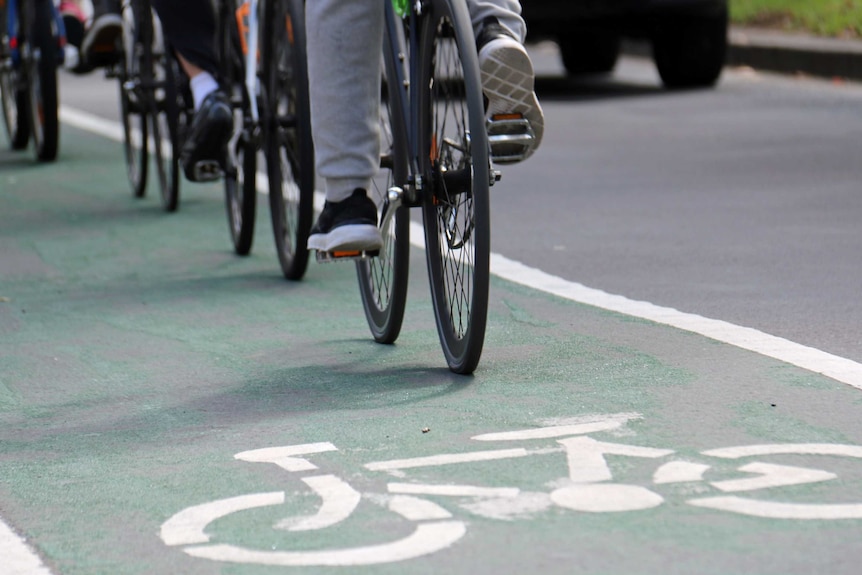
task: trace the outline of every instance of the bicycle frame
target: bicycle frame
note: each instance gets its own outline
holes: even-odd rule
[[[21,30],[27,30],[29,23],[25,21],[23,26],[19,26],[20,12],[19,2],[34,2],[45,1],[50,3],[53,20],[56,27],[57,34],[58,54],[58,65],[62,65],[65,58],[65,54],[64,49],[67,43],[65,28],[57,7],[53,1],[49,0],[6,0],[6,30],[9,40],[10,56],[15,67],[20,66],[21,61],[20,44]],[[24,36],[26,39],[26,32]]]

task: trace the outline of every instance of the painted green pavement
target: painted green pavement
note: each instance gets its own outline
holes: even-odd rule
[[[449,374],[437,341],[421,252],[414,251],[406,327],[395,346],[374,345],[365,324],[352,265],[312,265],[302,283],[280,279],[265,205],[261,205],[254,251],[247,259],[231,254],[219,186],[185,186],[177,214],[163,214],[153,191],[145,200],[132,200],[117,144],[67,128],[59,163],[36,166],[28,156],[0,153],[0,514],[56,574],[345,572],[354,573],[857,573],[862,554],[862,396],[857,389],[761,356],[674,329],[576,304],[498,280],[493,281],[486,352],[473,378]],[[758,445],[751,452],[715,449]]]

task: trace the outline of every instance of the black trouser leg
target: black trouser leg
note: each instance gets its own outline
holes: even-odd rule
[[[166,41],[173,49],[191,63],[218,78],[219,65],[216,47],[216,26],[215,15],[211,0],[151,0],[161,21]]]

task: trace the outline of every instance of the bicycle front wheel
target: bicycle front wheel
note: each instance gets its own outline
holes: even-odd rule
[[[462,374],[472,373],[479,362],[484,342],[488,303],[490,244],[490,215],[489,202],[490,168],[482,91],[474,37],[466,5],[456,0],[431,0],[429,10],[423,17],[421,41],[420,110],[420,160],[424,162],[425,186],[423,210],[428,270],[438,333],[450,370]]]
[[[31,43],[32,51],[26,58],[28,84],[30,127],[34,142],[37,159],[41,161],[52,161],[57,158],[59,133],[58,108],[57,65],[58,46],[53,31],[53,14],[50,1],[35,2],[34,18],[31,19]]]
[[[276,249],[282,271],[286,279],[299,280],[304,275],[308,261],[307,239],[312,225],[314,182],[314,156],[311,132],[306,56],[304,0],[281,0],[269,3],[272,10],[265,19],[265,32],[264,67],[268,117],[266,135],[266,158],[269,183],[270,208]]]

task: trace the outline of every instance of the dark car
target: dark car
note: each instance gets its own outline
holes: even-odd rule
[[[675,88],[711,86],[717,81],[723,67],[727,50],[728,0],[521,0],[522,8],[531,39],[552,38],[559,44],[564,65],[570,75],[606,73],[612,71],[619,55],[623,38],[645,39],[651,43],[654,61],[665,86]]]

